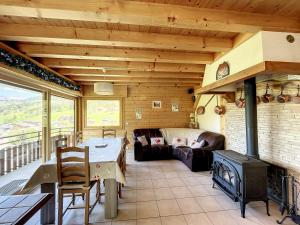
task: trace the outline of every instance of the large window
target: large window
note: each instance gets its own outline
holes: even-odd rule
[[[121,100],[116,99],[112,100],[96,100],[92,99],[94,100],[86,100],[86,126],[89,127],[117,127],[121,126]]]
[[[51,149],[51,154],[52,152],[53,154],[61,141],[64,145],[69,146],[73,145],[75,134],[74,136],[75,128],[75,103],[73,99],[69,99],[52,95],[51,98],[51,144],[52,148]],[[67,141],[62,141],[65,140]]]
[[[31,171],[33,167],[39,164],[41,158],[42,138],[42,93],[40,92],[2,83],[0,83],[0,176],[9,173],[22,167],[23,178],[26,177],[27,173]]]

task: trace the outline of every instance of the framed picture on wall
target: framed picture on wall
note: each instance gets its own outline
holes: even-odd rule
[[[152,108],[155,109],[160,109],[161,107],[161,101],[152,101]]]
[[[136,116],[136,118],[137,120],[141,120],[142,118],[142,109],[141,108],[137,108],[135,112]]]
[[[179,112],[179,107],[178,103],[172,103],[172,108],[171,106],[172,112]]]

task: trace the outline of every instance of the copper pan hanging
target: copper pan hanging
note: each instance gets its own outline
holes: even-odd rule
[[[283,94],[284,89],[284,85],[281,85],[281,91],[280,95],[277,96],[277,101],[280,103],[285,103],[290,101],[291,100],[291,96],[287,94]]]
[[[219,107],[218,100],[218,96],[216,96],[217,98],[217,107],[216,105],[214,111],[217,115],[221,115],[225,114],[225,107],[221,105]]]
[[[274,100],[274,96],[268,93],[269,89],[270,89],[268,84],[266,84],[266,90],[265,94],[261,96],[261,98],[262,102],[267,103],[268,103]]]
[[[206,106],[199,106],[196,111],[197,115],[203,115],[205,113],[205,109],[210,102],[213,98],[215,95],[213,95],[205,105]]]
[[[292,98],[292,101],[297,104],[300,104],[300,86],[299,84],[297,88],[298,92],[297,90],[297,95]]]
[[[245,100],[246,99],[242,98],[243,93],[243,89],[241,89],[240,98],[235,101],[235,105],[239,108],[244,108],[245,106]]]

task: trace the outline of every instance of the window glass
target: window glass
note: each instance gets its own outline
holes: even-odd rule
[[[42,93],[40,92],[2,83],[0,83],[0,176],[11,173],[17,169],[22,171],[22,173],[16,171],[14,176],[3,176],[6,180],[0,180],[1,185],[2,181],[6,183],[11,180],[8,178],[17,179],[28,177],[40,163],[42,144]]]

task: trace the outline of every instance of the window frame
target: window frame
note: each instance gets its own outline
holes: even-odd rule
[[[83,98],[83,113],[82,111],[84,122],[83,120],[83,125],[84,129],[96,130],[97,129],[122,129],[123,127],[123,117],[124,113],[123,112],[124,108],[123,101],[124,103],[123,98],[119,97],[87,97]],[[88,126],[87,123],[87,101],[89,100],[118,100],[120,104],[120,109],[119,114],[120,122],[119,126]]]

